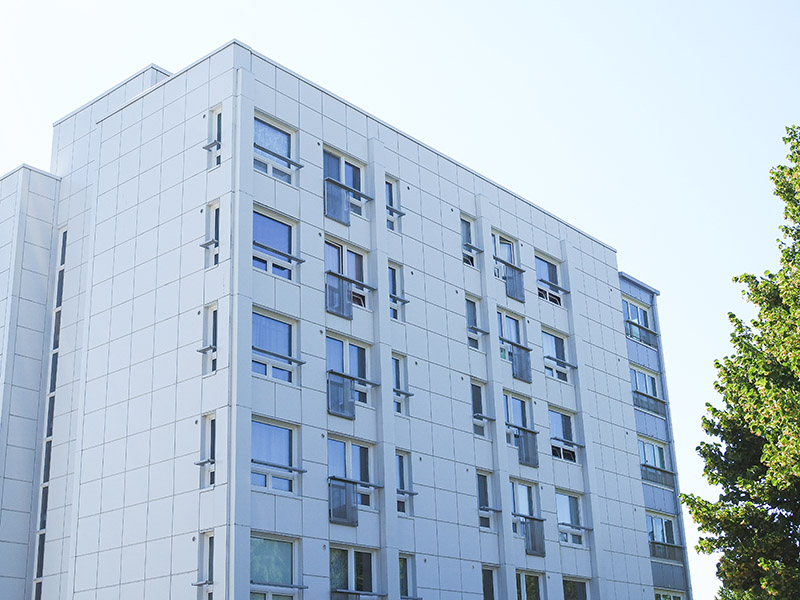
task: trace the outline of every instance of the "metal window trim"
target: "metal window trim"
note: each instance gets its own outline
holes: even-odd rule
[[[373,201],[374,199],[363,192],[340,182],[332,178],[328,177],[323,181],[332,183],[336,186],[359,197],[359,199],[369,201]]]
[[[255,246],[257,251],[259,249],[278,254],[286,258],[288,262],[295,262],[299,264],[304,263],[306,260],[299,257],[282,251],[268,246],[254,240],[253,241],[253,246]]]
[[[293,160],[269,149],[254,143],[253,145],[254,149],[259,151],[264,152],[278,159],[288,163],[297,170],[298,170],[304,167],[304,165]],[[254,155],[254,159],[258,159],[258,155]]]

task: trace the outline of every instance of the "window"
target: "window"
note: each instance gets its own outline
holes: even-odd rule
[[[525,301],[524,289],[523,270],[517,266],[516,253],[516,242],[497,233],[492,233],[492,240],[494,255],[494,276],[505,281],[506,295],[521,302]]]
[[[288,184],[292,184],[293,168],[298,168],[302,166],[292,160],[292,134],[279,127],[269,123],[264,118],[254,117],[254,161],[253,165],[255,170],[273,177]]]
[[[495,600],[494,571],[492,568],[482,567],[482,600]]]
[[[656,591],[655,596],[655,600],[682,600],[682,595],[671,592]]]
[[[345,318],[352,319],[352,305],[367,308],[367,299],[366,292],[374,289],[364,283],[364,255],[337,243],[325,241],[326,298],[326,310]]]
[[[388,229],[399,233],[400,225],[400,219],[405,213],[400,210],[399,204],[398,191],[399,187],[395,181],[387,179],[385,183],[386,213],[387,211],[386,224]]]
[[[462,214],[460,222],[461,228],[462,251],[463,263],[470,266],[475,267],[475,262],[476,254],[481,252],[481,249],[475,245],[475,239],[473,233],[474,225],[474,221]]]
[[[675,528],[672,518],[648,513],[647,518],[648,535],[651,542],[655,542],[672,545],[676,544]]]
[[[293,348],[292,325],[283,321],[270,317],[259,312],[253,312],[252,317],[253,356],[252,363],[252,372],[278,380],[288,382],[294,382],[296,365],[304,364],[293,356]]]
[[[306,471],[294,467],[294,432],[291,428],[253,419],[251,423],[251,485],[283,492],[296,492],[296,476]]]
[[[398,414],[408,414],[407,400],[412,394],[408,390],[406,364],[406,360],[404,356],[392,354],[392,383],[394,399],[394,411]]]
[[[347,592],[375,592],[374,586],[373,557],[372,552],[350,549],[331,547],[330,552],[330,580],[332,595],[332,600],[346,600],[350,597]]]
[[[220,229],[220,208],[219,201],[217,201],[206,206],[206,231],[205,240],[200,246],[205,249],[205,267],[208,268],[217,265],[219,261]]]
[[[202,422],[201,439],[201,459],[195,464],[201,468],[201,487],[205,488],[215,484],[216,439],[216,420],[214,412],[203,416]]]
[[[635,303],[631,300],[627,300],[623,299],[623,315],[625,322],[625,332],[628,337],[657,349],[657,335],[652,328],[649,312],[649,308]]]
[[[631,385],[633,390],[657,398],[658,396],[656,381],[656,377],[653,375],[631,367],[630,372]]]
[[[214,583],[214,533],[213,530],[201,534],[201,562],[198,569],[198,581],[195,585],[203,587]],[[212,592],[207,590],[203,598],[212,599]]]
[[[366,405],[368,399],[367,392],[367,386],[370,382],[366,379],[367,375],[367,353],[366,348],[352,342],[348,342],[332,337],[326,337],[326,365],[329,375],[329,380],[331,375],[347,380],[351,384],[347,388],[351,391],[344,400],[359,402]]]
[[[547,376],[552,377],[565,382],[569,381],[568,369],[572,366],[566,360],[565,339],[561,337],[543,330],[542,335],[543,350],[545,365],[544,369]]]
[[[362,192],[362,168],[355,161],[336,154],[331,151],[325,150],[323,156],[323,167],[325,206],[325,215],[346,225],[350,225],[350,213],[364,217],[365,209],[365,202],[372,199]]]
[[[416,590],[415,573],[413,556],[400,554],[399,559],[400,599],[405,600],[413,598]]]
[[[583,545],[583,539],[581,521],[580,498],[577,496],[560,492],[556,492],[556,499],[559,534],[559,541],[579,545]]]
[[[203,374],[209,374],[214,373],[217,369],[218,340],[219,320],[217,303],[205,307],[204,312],[204,333],[203,338],[204,346],[198,350],[203,356]]]
[[[369,447],[352,442],[328,438],[328,472],[329,478],[347,479],[356,482],[356,496],[355,501],[358,505],[367,507],[371,506],[372,486],[363,484],[370,484],[370,451]]]
[[[486,436],[486,421],[492,419],[484,413],[483,397],[484,389],[481,383],[472,382],[470,387],[471,389],[471,396],[473,419],[473,430],[476,435],[482,436]]]
[[[563,579],[563,590],[564,600],[586,600],[587,598],[586,582]]]
[[[250,543],[250,562],[251,600],[288,600],[293,597],[291,593],[287,594],[266,591],[260,588],[266,587],[290,589],[295,586],[295,572],[294,545],[291,541],[269,538],[251,534]]]
[[[399,513],[410,514],[410,501],[414,494],[412,490],[410,469],[411,465],[409,454],[405,452],[399,451],[396,454],[397,501],[397,510]]]
[[[203,148],[209,152],[209,161],[208,168],[210,169],[220,165],[221,161],[222,123],[222,114],[221,107],[210,110],[209,117],[209,129],[208,142]]]
[[[509,360],[512,364],[512,373],[513,377],[529,383],[532,381],[530,361],[530,349],[524,345],[522,332],[520,324],[520,319],[498,310],[497,314],[500,345],[500,355],[502,360]]]
[[[479,472],[477,475],[477,486],[479,518],[479,523],[480,527],[491,528],[491,513],[499,510],[492,507],[491,475],[488,473],[483,473]]]
[[[666,450],[664,446],[655,442],[639,439],[638,442],[640,458],[641,464],[651,466],[660,469],[666,469]]]
[[[512,530],[521,535],[523,534],[523,527],[518,527],[518,517],[522,518],[535,516],[535,489],[532,485],[512,480],[510,481],[512,510],[515,518],[512,524]]]
[[[540,576],[535,574],[518,571],[516,574],[516,581],[517,593],[516,600],[541,600],[539,578]]]
[[[257,211],[253,211],[253,267],[263,271],[290,280],[294,279],[293,263],[299,264],[305,261],[293,254],[293,226]]]
[[[536,270],[538,278],[538,296],[558,306],[562,306],[562,294],[567,291],[559,286],[558,265],[546,259],[536,256],[535,261]]]
[[[404,298],[402,280],[402,271],[400,266],[395,264],[390,263],[388,267],[389,294],[390,308],[390,318],[397,320],[402,320],[402,314],[403,306],[409,301]]]
[[[520,464],[534,467],[538,467],[538,447],[535,431],[529,427],[529,402],[521,398],[503,393],[504,400],[507,443],[517,447]]]
[[[467,337],[467,342],[469,347],[478,350],[480,349],[480,336],[489,333],[480,327],[480,322],[479,299],[467,296],[465,301],[466,305]]]
[[[553,410],[549,411],[552,456],[570,462],[577,462],[577,445],[575,441],[572,416]]]

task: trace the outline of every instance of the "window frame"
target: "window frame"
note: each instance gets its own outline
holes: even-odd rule
[[[401,210],[399,192],[400,188],[399,181],[395,178],[388,176],[385,177],[384,191],[386,206],[386,221],[387,229],[399,234],[401,233],[401,219],[406,213]]]
[[[376,290],[366,283],[368,267],[369,252],[340,240],[326,237],[324,241],[324,253],[323,257],[325,274],[348,281],[361,291],[352,291],[352,306],[361,308],[365,310],[371,311],[368,300],[369,292]],[[332,269],[328,261],[327,247],[335,248],[337,253],[337,261],[336,270]],[[353,264],[349,259],[352,254],[355,258]],[[351,274],[351,265],[354,265],[355,272]],[[358,272],[360,262],[360,279]]]
[[[400,587],[399,591],[401,600],[418,600],[416,595],[417,589],[416,573],[414,555],[412,554],[400,552],[398,557],[400,578]],[[403,573],[405,570],[405,583],[403,580]],[[402,568],[403,561],[405,561],[405,569]]]
[[[254,413],[251,417],[251,447],[250,451],[251,489],[264,492],[296,496],[300,494],[299,487],[302,475],[307,471],[299,466],[300,457],[299,428],[289,423],[274,420]],[[288,431],[288,464],[282,464],[278,461],[268,461],[254,458],[255,434],[255,428],[257,424]],[[264,477],[263,485],[254,481],[255,477]],[[287,489],[283,488],[284,483],[275,482],[285,482]]]
[[[539,518],[540,512],[536,483],[522,480],[515,478],[510,478],[512,514],[512,532],[519,537],[523,537],[522,528],[518,526],[518,522],[528,517],[534,519]],[[525,510],[520,509],[520,488],[526,488],[528,496]]]
[[[664,471],[669,471],[669,453],[668,444],[657,440],[639,435],[637,440],[637,444],[639,455],[640,465],[652,467]],[[648,456],[647,457],[648,446],[653,447],[652,454],[654,463],[647,462]],[[659,456],[663,464],[658,464]]]
[[[407,357],[398,353],[393,352],[391,357],[392,363],[392,376],[393,408],[396,415],[409,415],[408,399],[414,395],[409,389],[408,374],[408,364]]]
[[[372,198],[366,194],[365,190],[367,163],[328,146],[323,147],[323,182],[332,181],[347,194],[347,200],[349,204],[350,219],[354,215],[369,221],[369,216],[366,210],[366,205]],[[326,160],[326,154],[338,159],[338,176],[335,178],[325,174]],[[347,182],[348,175],[347,170],[348,166],[358,171],[358,183],[351,185]]]
[[[210,412],[202,415],[201,426],[201,453],[200,460],[193,464],[201,468],[200,477],[201,489],[206,489],[214,487],[216,480],[216,467],[217,423],[215,412]]]
[[[412,516],[413,497],[417,495],[413,490],[413,483],[411,453],[408,451],[396,449],[395,454],[395,464],[397,491],[397,513],[406,516]]]
[[[582,592],[577,591],[576,587],[576,593],[575,600],[589,600],[589,590],[588,581],[570,578],[562,578],[562,587],[564,595],[565,600],[573,600],[567,597],[567,593],[566,586],[569,583],[579,584],[583,586],[582,588]]]
[[[211,170],[221,165],[222,161],[222,147],[224,127],[223,113],[221,105],[217,105],[208,111],[209,120],[208,123],[208,133],[207,144],[202,147],[209,153],[207,170]]]
[[[576,440],[576,414],[551,406],[548,409],[548,423],[550,430],[551,452],[552,457],[561,460],[575,464],[579,464],[579,451],[582,447]],[[554,435],[553,426],[553,420],[555,414],[561,417],[561,424],[560,426],[563,433],[563,419],[568,418],[570,426],[571,439],[564,436],[558,436]]]
[[[482,529],[494,530],[493,517],[493,513],[497,513],[501,510],[492,506],[495,494],[493,490],[493,481],[492,472],[478,469],[476,470],[478,516],[479,527]],[[482,500],[485,500],[485,504],[482,504]]]
[[[263,595],[264,600],[270,600],[275,596],[284,596],[297,597],[297,590],[303,589],[298,583],[301,577],[300,566],[299,545],[298,540],[269,533],[251,529],[250,536],[250,593]],[[253,538],[291,545],[291,563],[289,571],[289,583],[281,582],[268,582],[254,581],[252,572]]]
[[[374,445],[360,440],[355,440],[337,435],[328,435],[326,448],[328,469],[328,479],[341,480],[348,482],[353,482],[357,485],[355,492],[357,497],[355,502],[358,509],[377,511],[375,490],[382,487],[370,480],[377,476]],[[331,454],[331,442],[344,444],[344,475],[339,475],[332,473]],[[367,455],[366,461],[367,471],[367,479],[363,479],[362,465],[359,465],[358,469],[362,478],[354,477],[353,454],[353,448],[366,449]]]
[[[506,270],[509,266],[519,269],[519,260],[518,241],[496,230],[492,230],[491,235],[494,265],[494,274],[495,278],[506,281]],[[504,256],[498,253],[498,246],[510,248],[510,256]]]
[[[526,341],[525,322],[524,317],[518,315],[510,312],[498,306],[497,310],[501,360],[512,362],[513,352],[517,350],[525,351],[527,347]],[[508,335],[507,327],[509,319],[516,322],[516,340],[511,336]]]
[[[646,521],[649,541],[672,546],[680,546],[677,523],[677,516],[655,511],[646,510]],[[660,521],[660,533],[663,539],[657,539],[656,521]]]
[[[532,577],[536,578],[536,582],[535,599],[541,600],[545,597],[542,594],[542,582],[545,577],[544,573],[521,570],[517,570],[515,578],[516,586],[517,598],[528,598],[528,578]]]
[[[482,316],[481,311],[481,299],[475,296],[471,295],[465,293],[465,312],[466,320],[467,342],[468,347],[483,353],[482,342],[482,337],[489,333],[481,327]],[[470,304],[474,305],[474,321],[471,317]]]
[[[253,207],[253,231],[252,252],[253,270],[289,281],[297,282],[297,265],[302,264],[306,261],[298,256],[298,250],[299,246],[296,233],[299,229],[295,221],[274,212],[259,204],[254,202]],[[276,248],[256,239],[256,215],[263,217],[288,228],[288,252]],[[280,270],[285,271],[287,275],[280,274]],[[255,264],[260,262],[264,267]]]
[[[658,349],[658,333],[655,329],[653,305],[648,305],[623,294],[622,301],[622,309],[625,333],[627,338],[655,349]],[[631,307],[636,308],[636,316],[634,319]],[[644,314],[644,319],[641,318],[640,314]],[[641,323],[642,319],[647,323]]]
[[[221,209],[220,198],[208,203],[205,208],[206,217],[205,222],[206,227],[205,240],[200,246],[205,249],[205,269],[216,267],[219,263],[220,251],[220,241],[221,231],[220,227]]]
[[[376,551],[371,548],[347,546],[336,543],[332,543],[329,548],[329,559],[331,555],[331,551],[342,551],[346,552],[347,568],[347,589],[333,588],[333,579],[330,575],[330,569],[329,572],[329,578],[331,586],[331,593],[337,592],[343,595],[355,592],[360,592],[367,597],[376,596],[383,596],[376,589],[378,582],[378,574],[376,562]],[[370,558],[370,582],[369,589],[360,589],[357,576],[356,568],[356,554],[361,554]],[[329,569],[331,565],[329,560]]]
[[[490,439],[490,428],[487,427],[487,423],[495,420],[484,411],[492,405],[486,401],[486,390],[488,389],[486,383],[471,378],[470,383],[470,400],[472,409],[473,421],[473,434],[482,437],[486,439]],[[479,392],[480,408],[480,412],[476,412],[475,393],[476,388]]]
[[[252,332],[252,345],[251,370],[253,375],[295,386],[299,386],[299,367],[306,362],[299,359],[297,346],[299,337],[299,323],[293,319],[267,310],[257,305],[252,306],[252,326],[255,326],[255,316],[257,315],[288,326],[288,342],[289,354],[285,355],[270,348],[263,348],[256,345],[255,332]],[[255,364],[264,366],[264,373],[255,370]],[[287,378],[276,376],[275,371],[286,373]]]
[[[404,285],[403,268],[401,264],[389,261],[388,266],[389,296],[389,301],[390,305],[389,310],[390,318],[396,321],[401,322],[405,321],[404,308],[409,301],[404,297]]]
[[[462,263],[476,269],[480,266],[476,263],[477,254],[481,253],[482,249],[475,244],[476,239],[475,234],[475,227],[476,220],[471,216],[461,213],[460,218],[460,232],[462,252]]]
[[[297,130],[257,110],[254,113],[253,148],[253,170],[257,172],[292,186],[297,186],[296,176],[298,170],[304,166],[292,158],[298,155],[297,143],[298,137]],[[276,151],[257,144],[255,140],[256,134],[256,120],[289,137],[289,155],[285,156]],[[258,164],[263,165],[263,169],[256,166]]]
[[[537,252],[535,255],[535,266],[537,281],[538,297],[548,301],[557,306],[563,306],[564,295],[568,293],[568,290],[560,285],[560,273],[563,262],[554,259]],[[548,272],[546,277],[540,271],[540,267],[546,268]],[[555,271],[555,281],[551,280],[551,266]]]
[[[582,547],[586,545],[584,539],[586,528],[583,524],[583,516],[582,495],[577,493],[563,490],[556,489],[556,502],[557,526],[559,534],[559,543],[564,544]],[[559,503],[559,496],[571,499],[568,503],[569,517],[569,521],[562,521],[561,506]],[[573,506],[571,500],[575,500],[575,504],[577,515],[577,524],[573,519]]]
[[[546,376],[550,378],[566,383],[572,383],[570,370],[576,367],[568,361],[569,349],[568,340],[568,336],[556,332],[542,327],[542,339],[544,370]],[[547,342],[548,336],[553,339],[552,346],[555,355],[546,353],[550,344]],[[558,356],[559,352],[559,340],[560,342],[562,356]]]
[[[369,389],[378,383],[369,380],[371,364],[370,355],[371,346],[359,341],[353,340],[331,331],[326,331],[325,338],[325,362],[326,373],[341,376],[353,380],[353,399],[356,405],[367,406],[372,406]],[[342,346],[342,370],[331,368],[329,361],[328,340],[339,342]],[[363,369],[363,376],[353,372],[351,346],[363,351],[364,360]],[[357,365],[356,370],[360,370]]]
[[[203,311],[203,347],[197,350],[202,356],[202,372],[204,376],[216,373],[218,366],[219,316],[219,307],[217,301],[204,306]]]
[[[481,580],[482,600],[495,600],[497,594],[495,573],[497,572],[497,568],[489,565],[481,565]],[[487,579],[487,574],[488,576],[488,582]]]

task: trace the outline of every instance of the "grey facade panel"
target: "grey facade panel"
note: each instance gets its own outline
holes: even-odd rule
[[[678,565],[651,561],[653,579],[653,583],[656,588],[674,589],[683,590],[686,588],[686,583],[685,570],[682,565]]]
[[[677,514],[677,503],[675,494],[673,491],[643,483],[644,501],[647,509],[663,513],[672,514]]]
[[[635,410],[636,429],[638,433],[661,441],[668,442],[669,440],[666,421],[659,417],[639,410]],[[667,468],[671,468],[670,464]]]
[[[660,364],[658,352],[654,349],[628,338],[626,341],[628,356],[631,361],[648,369],[657,373],[660,373]]]

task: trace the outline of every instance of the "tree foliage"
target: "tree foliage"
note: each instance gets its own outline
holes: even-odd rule
[[[758,310],[757,317],[747,324],[731,313],[733,354],[715,363],[719,375],[715,387],[722,397],[722,408],[707,405],[708,414],[703,420],[703,427],[713,440],[700,443],[698,451],[705,462],[704,474],[708,481],[722,490],[716,503],[692,495],[682,497],[703,535],[697,549],[706,553],[722,553],[716,571],[724,586],[719,598],[723,600],[800,600],[800,272],[800,127],[790,127],[784,140],[789,148],[789,164],[772,168],[771,175],[776,195],[785,202],[783,240],[779,240],[780,268],[776,273],[767,272],[762,277],[746,274],[733,279],[745,285],[744,295]]]

